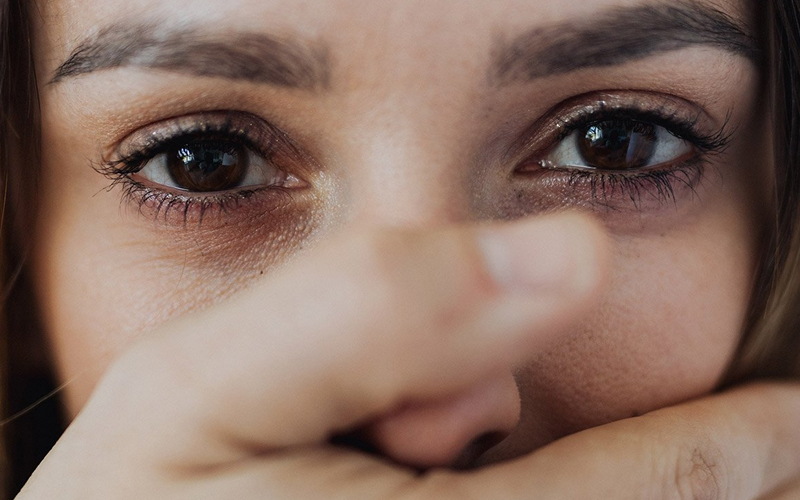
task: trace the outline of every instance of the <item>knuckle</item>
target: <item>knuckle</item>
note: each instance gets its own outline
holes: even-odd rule
[[[476,301],[492,292],[491,282],[473,246],[463,237],[432,238],[406,230],[388,229],[375,231],[359,237],[353,244],[356,248],[353,252],[354,263],[358,268],[359,280],[369,284],[363,288],[364,301],[371,309],[368,313],[375,319],[397,318],[403,321],[389,327],[410,328],[423,334],[450,330],[464,318],[464,312],[472,309]]]
[[[397,282],[402,275],[403,271],[408,264],[411,242],[412,238],[410,234],[396,230],[377,230],[361,236],[353,243],[357,248],[353,253],[355,260],[354,264],[361,269],[361,273],[371,278],[374,282],[391,284]]]
[[[674,482],[667,487],[676,491],[678,500],[720,500],[728,498],[727,493],[729,480],[722,453],[718,446],[707,440],[705,442],[684,448],[679,452],[675,466]]]
[[[409,250],[411,236],[395,230],[378,230],[355,236],[347,241],[345,249],[349,260],[348,269],[344,269],[339,284],[339,300],[344,301],[342,314],[352,319],[351,330],[354,340],[352,348],[358,351],[352,355],[365,363],[371,363],[375,353],[399,349],[404,343],[413,342],[412,335],[416,331],[410,326],[418,310],[412,302],[415,298],[404,281],[409,281]]]
[[[353,316],[358,318],[356,326],[362,337],[354,347],[364,354],[353,356],[369,364],[374,363],[376,352],[391,352],[391,362],[399,363],[419,355],[420,351],[437,351],[474,314],[476,303],[486,296],[486,281],[477,251],[467,238],[457,234],[444,235],[392,228],[372,231],[349,238],[344,249],[355,272],[344,277],[357,300],[348,300],[355,309]]]
[[[470,500],[482,498],[486,498],[481,490],[475,487],[475,484],[464,480],[464,478],[457,476],[450,472],[442,470],[428,472],[424,477],[417,478],[414,482],[413,486],[401,492],[403,500],[416,500],[433,499],[446,500],[456,498],[462,500]]]
[[[362,305],[361,309],[369,318],[372,323],[396,316],[395,312],[403,307],[406,299],[403,295],[404,287],[402,281],[405,274],[407,276],[409,236],[386,230],[381,230],[362,235],[350,242],[350,252],[355,272],[352,276],[356,281],[354,288]]]

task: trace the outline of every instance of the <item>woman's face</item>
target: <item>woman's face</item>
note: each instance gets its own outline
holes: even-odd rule
[[[565,209],[587,210],[603,223],[614,241],[612,276],[598,307],[548,351],[531,353],[530,362],[515,373],[522,404],[521,419],[508,438],[485,455],[491,461],[522,453],[576,430],[649,411],[710,391],[720,380],[741,335],[765,220],[771,209],[768,125],[757,59],[755,6],[736,0],[695,1],[623,0],[384,1],[360,0],[47,0],[33,8],[43,123],[43,159],[38,222],[33,233],[36,288],[60,378],[73,381],[65,390],[69,411],[78,412],[106,365],[136,337],[173,317],[206,307],[261,279],[308,247],[342,230],[386,226],[437,226],[474,221],[509,220]]]

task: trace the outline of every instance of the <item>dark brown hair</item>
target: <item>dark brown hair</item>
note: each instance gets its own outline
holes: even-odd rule
[[[46,350],[40,345],[29,345],[36,340],[35,332],[37,322],[24,270],[26,243],[20,236],[26,233],[32,220],[38,181],[39,117],[37,83],[33,58],[31,27],[28,9],[32,6],[26,0],[0,0],[0,194],[2,201],[0,259],[0,301],[2,313],[0,322],[0,422],[21,410],[50,385],[47,370],[41,371],[36,366],[42,363],[28,363],[32,353],[42,353]],[[2,425],[0,444],[0,498],[12,497],[43,456],[46,441],[51,446],[58,431],[59,411],[56,405],[50,404],[31,419],[22,418]],[[43,415],[53,415],[47,428],[33,423],[37,420],[41,421]]]
[[[751,321],[730,371],[727,385],[755,378],[800,378],[800,189],[800,0],[772,0],[767,2],[765,47],[771,92],[770,96],[774,122],[777,208],[771,233],[771,243],[764,253],[760,275],[753,293]],[[2,313],[0,326],[0,421],[44,395],[47,377],[32,373],[27,359],[30,352],[43,347],[29,344],[37,335],[35,307],[25,277],[26,226],[33,220],[38,181],[39,113],[35,70],[32,58],[31,24],[28,11],[32,4],[23,0],[0,0],[0,192],[2,196],[0,263]],[[12,497],[60,433],[55,402],[44,410],[45,419],[24,417],[2,427],[3,438],[0,442],[0,498]]]
[[[769,56],[770,86],[774,129],[776,178],[775,192],[777,203],[771,246],[763,256],[761,272],[754,291],[752,303],[751,325],[743,337],[736,360],[731,367],[728,379],[729,384],[755,378],[800,378],[800,225],[797,220],[800,215],[800,0],[773,0],[769,5],[767,48]]]

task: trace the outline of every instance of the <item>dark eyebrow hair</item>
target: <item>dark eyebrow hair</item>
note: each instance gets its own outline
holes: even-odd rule
[[[157,23],[114,24],[80,43],[54,73],[51,83],[100,70],[129,66],[169,70],[200,76],[215,77],[310,90],[329,87],[330,69],[327,48],[319,43],[307,44],[257,33],[240,33],[206,34],[203,26],[175,28],[165,28]]]
[[[678,2],[674,3],[612,8],[585,20],[535,28],[510,40],[499,36],[492,51],[492,66],[489,76],[490,82],[500,85],[566,73],[586,68],[611,66],[642,59],[649,56],[697,45],[711,46],[757,61],[761,55],[755,38],[729,15],[717,9],[694,2]]]

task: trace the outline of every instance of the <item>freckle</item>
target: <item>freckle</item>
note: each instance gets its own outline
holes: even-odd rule
[[[259,274],[262,275],[264,274],[264,272],[262,269]]]

